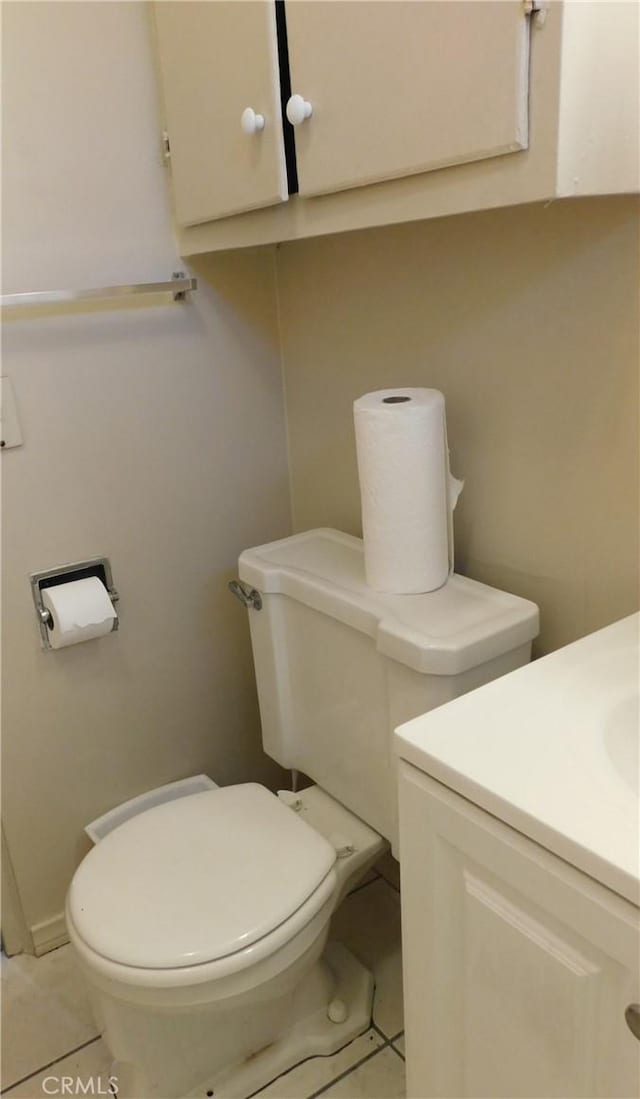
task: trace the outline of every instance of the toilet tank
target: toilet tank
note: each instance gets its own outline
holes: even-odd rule
[[[239,563],[240,580],[261,592],[263,608],[248,610],[265,752],[287,769],[299,769],[391,842],[395,850],[397,839],[397,793],[391,734],[398,725],[530,661],[531,641],[538,634],[538,609],[535,604],[455,574],[437,591],[416,595],[397,595],[374,592],[365,582],[362,540],[331,529],[316,529],[242,552]]]

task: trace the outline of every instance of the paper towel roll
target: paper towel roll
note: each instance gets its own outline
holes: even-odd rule
[[[358,467],[360,483],[366,576],[368,585],[378,591],[409,594],[435,590],[444,584],[453,565],[452,524],[449,518],[463,484],[450,477],[446,432],[445,403],[442,393],[433,389],[403,388],[369,393],[354,402],[354,414]]]
[[[42,603],[50,611],[52,625],[49,631],[49,640],[52,648],[58,649],[103,636],[112,631],[116,613],[106,588],[98,577],[90,577],[42,589]]]

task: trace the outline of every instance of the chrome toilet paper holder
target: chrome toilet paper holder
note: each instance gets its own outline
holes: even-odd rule
[[[96,577],[102,581],[113,604],[118,603],[119,595],[114,586],[110,562],[105,556],[67,564],[30,574],[29,578],[41,637],[42,647],[46,649],[52,649],[49,635],[51,627],[51,614],[44,604],[41,593],[46,589],[60,584],[91,577]],[[112,632],[119,628],[119,618],[116,612],[113,624]]]

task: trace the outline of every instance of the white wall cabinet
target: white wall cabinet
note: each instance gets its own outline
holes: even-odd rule
[[[526,149],[528,125],[528,70],[530,21],[521,0],[473,0],[426,2],[411,0],[379,0],[375,2],[295,0],[286,6],[292,91],[310,103],[313,114],[296,126],[296,154],[300,195],[316,195]]]
[[[640,1044],[625,1020],[626,1008],[640,1001],[640,949],[637,908],[405,762],[401,763],[400,787],[408,1099],[437,1097],[563,1099],[624,1099],[640,1093]]]
[[[582,195],[629,193],[639,190],[640,164],[637,84],[640,78],[638,35],[639,6],[632,0],[585,3],[580,0],[287,0],[278,11],[286,14],[287,40],[278,37],[275,0],[159,0],[155,5],[156,40],[180,248],[183,255],[262,244],[519,203]],[[288,195],[285,148],[299,185]],[[283,96],[294,128],[281,117]],[[265,120],[262,130],[251,126],[257,114]]]
[[[275,4],[264,0],[163,0],[153,5],[158,64],[172,178],[176,221],[183,227],[287,200],[288,192],[282,126]]]
[[[528,120],[529,21],[522,0],[375,0],[291,0],[286,9],[288,57],[278,56],[275,0],[218,0],[214,3],[164,0],[154,5],[158,56],[172,169],[177,221],[186,226],[286,200],[287,191],[280,103],[279,61],[290,64],[293,94],[286,112],[296,128],[296,157],[300,195],[315,195],[519,150],[527,146]]]

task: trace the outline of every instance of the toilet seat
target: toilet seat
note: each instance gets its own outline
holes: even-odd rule
[[[334,889],[335,848],[262,786],[249,783],[201,793],[156,807],[122,824],[95,847],[76,871],[68,896],[68,915],[76,934],[92,954],[119,967],[133,967],[138,971],[175,970],[222,962],[220,969],[235,969],[233,954],[248,962],[251,955],[263,955],[300,931],[326,904]]]
[[[166,969],[150,969],[121,964],[103,957],[90,948],[78,934],[69,911],[68,900],[65,915],[70,941],[94,984],[132,1002],[171,1006],[218,1001],[259,986],[302,958],[315,944],[326,941],[330,918],[334,909],[337,885],[335,869],[332,869],[316,892],[291,918],[268,935],[249,946],[225,957],[196,965]]]

